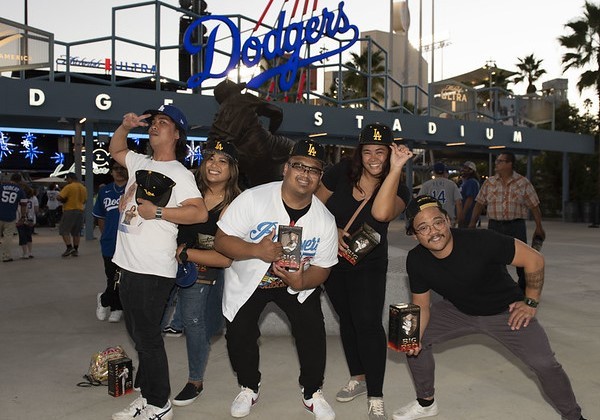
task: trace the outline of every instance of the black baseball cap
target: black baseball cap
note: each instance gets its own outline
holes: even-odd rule
[[[237,163],[238,161],[238,156],[237,149],[234,144],[228,141],[214,140],[210,140],[206,142],[202,152],[204,157],[208,153],[220,153],[225,155]]]
[[[136,199],[139,198],[151,201],[154,204],[159,207],[163,207],[167,205],[171,195],[172,189],[176,184],[172,179],[160,173],[148,170],[137,170],[136,175],[137,188],[136,191]]]
[[[294,145],[290,152],[290,157],[295,156],[299,156],[312,158],[318,160],[324,164],[325,162],[325,150],[323,146],[311,139],[301,140],[294,144]]]
[[[441,204],[438,200],[431,196],[427,195],[420,195],[410,201],[405,210],[406,224],[406,234],[411,236],[414,232],[412,226],[414,219],[418,213],[427,208],[432,207],[436,207],[440,209],[444,214],[446,213]]]
[[[359,137],[359,144],[379,144],[390,145],[393,143],[393,139],[391,130],[389,126],[376,122],[376,123],[369,124],[361,130]]]

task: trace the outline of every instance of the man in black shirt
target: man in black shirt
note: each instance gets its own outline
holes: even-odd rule
[[[410,202],[406,210],[407,234],[414,235],[419,244],[407,254],[407,269],[413,302],[421,307],[420,347],[407,352],[408,365],[415,384],[417,400],[396,411],[393,420],[410,420],[438,415],[438,407],[434,399],[434,363],[432,346],[450,339],[474,333],[483,333],[499,341],[536,374],[546,395],[563,418],[569,420],[582,420],[581,409],[577,403],[568,377],[555,358],[544,330],[535,317],[544,281],[544,257],[519,240],[487,230],[458,230],[450,228],[450,220],[439,202],[432,197],[422,195]],[[524,267],[526,286],[524,295],[507,271],[506,265]],[[444,300],[431,304],[431,289],[443,296]]]

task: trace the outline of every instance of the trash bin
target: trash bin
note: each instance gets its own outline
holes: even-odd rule
[[[586,223],[590,223],[593,221],[594,211],[594,203],[590,201],[584,201],[586,202],[582,202],[581,209],[581,216],[582,222]]]
[[[564,222],[571,222],[571,223],[580,221],[579,220],[579,207],[577,202],[569,201],[564,203],[564,211],[563,218]]]

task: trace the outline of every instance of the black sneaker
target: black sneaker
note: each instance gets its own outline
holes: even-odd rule
[[[68,247],[62,255],[62,257],[67,257],[69,256],[75,251],[74,248],[70,247],[69,249]]]
[[[163,334],[167,337],[176,337],[174,338],[181,337],[183,334],[183,330],[181,330],[174,328],[170,326],[166,326],[162,331]]]
[[[173,405],[178,406],[186,406],[192,404],[197,398],[200,394],[203,389],[202,383],[198,388],[193,384],[188,382],[183,389],[173,400]]]

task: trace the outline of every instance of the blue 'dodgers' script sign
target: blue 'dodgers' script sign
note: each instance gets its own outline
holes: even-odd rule
[[[246,85],[250,88],[256,89],[273,77],[280,75],[279,86],[282,91],[288,91],[293,86],[298,69],[337,54],[349,48],[357,41],[359,34],[358,28],[350,22],[344,11],[344,2],[340,2],[336,13],[324,8],[321,16],[314,16],[305,21],[290,23],[287,27],[283,27],[285,20],[285,11],[281,12],[279,16],[277,26],[262,36],[262,42],[259,37],[251,36],[242,44],[239,28],[227,17],[210,15],[202,17],[191,24],[184,35],[184,47],[192,55],[199,54],[204,47],[204,57],[203,70],[199,73],[193,75],[186,81],[189,88],[199,87],[207,79],[225,77],[240,61],[248,68],[259,64],[261,56],[268,60],[289,54],[285,63],[267,70],[251,79]],[[324,37],[333,38],[337,35],[342,35],[350,32],[351,38],[343,41],[341,47],[311,57],[301,58],[300,51],[303,44],[315,44]],[[225,35],[221,34],[221,38],[230,36],[232,41],[229,61],[225,69],[221,72],[212,73],[218,32],[223,26],[228,33]],[[194,31],[202,24],[210,21],[217,22],[216,26],[210,33],[204,46],[193,44],[192,39]]]

